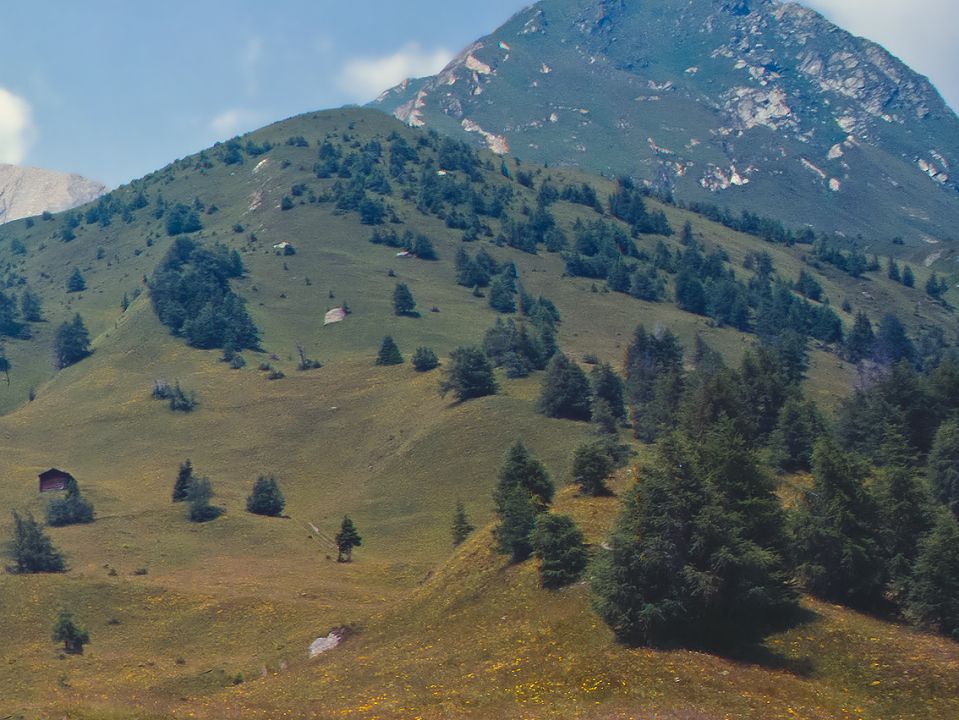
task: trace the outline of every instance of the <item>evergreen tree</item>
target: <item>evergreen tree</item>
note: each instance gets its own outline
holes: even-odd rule
[[[385,336],[382,342],[375,364],[382,366],[403,364],[404,360],[395,342],[391,336]]]
[[[572,519],[568,516],[545,513],[538,518],[531,537],[533,550],[540,562],[539,571],[542,586],[549,589],[558,589],[577,582],[582,576],[588,561],[588,552],[583,534]]]
[[[693,448],[685,438],[672,433],[661,441],[641,484],[628,496],[611,540],[612,550],[601,558],[592,577],[597,610],[622,642],[657,645],[678,643],[710,646],[741,641],[760,634],[791,611],[794,605],[782,602],[785,592],[775,555],[743,538],[728,517],[710,487],[698,471]]]
[[[340,529],[334,539],[338,549],[338,557],[337,562],[344,563],[348,563],[352,561],[352,552],[353,548],[361,546],[362,539],[349,516],[344,516]]]
[[[592,407],[592,421],[598,433],[602,435],[611,436],[615,436],[618,434],[619,422],[611,410],[607,401],[601,398],[595,398]]]
[[[40,297],[27,288],[21,297],[21,315],[26,322],[39,322],[43,321],[42,304]]]
[[[555,493],[555,487],[544,465],[530,454],[522,441],[517,441],[508,451],[500,470],[497,485],[494,491],[494,500],[498,511],[503,512],[509,495],[515,487],[519,487],[531,497],[535,509],[539,512],[545,511],[552,501]]]
[[[508,314],[516,311],[515,293],[516,293],[514,284],[512,280],[502,275],[495,278],[490,286],[488,297],[488,301],[491,308],[501,313]]]
[[[451,530],[454,547],[458,546],[463,543],[475,528],[471,523],[462,502],[458,500],[454,514]]]
[[[517,563],[527,560],[533,551],[531,536],[536,523],[537,510],[529,493],[519,485],[515,485],[505,495],[498,511],[500,521],[493,531],[497,551],[510,556],[512,562]]]
[[[254,483],[251,494],[247,499],[246,505],[248,512],[255,514],[276,517],[281,515],[285,506],[285,499],[274,477],[270,476],[260,476]]]
[[[543,381],[539,404],[540,411],[549,417],[579,420],[589,420],[591,415],[591,388],[586,375],[578,365],[562,353],[556,353],[550,361]]]
[[[959,639],[959,525],[954,516],[941,512],[932,531],[921,541],[906,607],[906,614],[915,623]]]
[[[889,257],[887,267],[887,274],[888,278],[896,282],[901,282],[902,278],[900,268],[895,258]]]
[[[408,286],[404,283],[397,283],[393,295],[393,305],[395,314],[399,316],[411,316],[415,314],[416,302]]]
[[[205,477],[193,477],[188,489],[187,500],[189,509],[188,516],[192,522],[201,523],[213,520],[222,515],[223,509],[212,505],[210,501],[214,494],[209,479]]]
[[[855,363],[872,358],[875,352],[875,337],[871,323],[865,314],[861,311],[857,313],[853,327],[846,340],[844,351],[846,358],[851,362]]]
[[[439,361],[435,353],[429,347],[418,347],[412,358],[412,365],[417,372],[427,372],[434,369],[439,366]]]
[[[880,512],[882,535],[892,593],[895,598],[902,599],[911,584],[911,576],[918,552],[919,540],[931,530],[934,522],[933,503],[926,487],[921,481],[915,470],[905,465],[890,463],[879,472],[876,495]]]
[[[947,420],[938,429],[928,459],[928,474],[936,499],[951,511],[955,517],[959,518],[959,423],[955,420]]]
[[[915,283],[914,273],[909,265],[904,265],[902,272],[902,284],[907,287],[912,288],[914,287]]]
[[[891,365],[904,360],[911,362],[915,361],[915,349],[912,342],[907,335],[904,327],[899,319],[894,314],[886,314],[881,320],[876,340],[876,347],[879,358],[885,363]]]
[[[62,608],[53,629],[52,640],[56,643],[64,643],[64,653],[82,655],[84,646],[90,642],[89,634],[87,630],[76,625],[70,612]]]
[[[667,329],[649,334],[641,324],[636,330],[626,353],[626,390],[632,409],[636,437],[646,442],[653,442],[661,430],[674,427],[676,414],[683,387],[683,349],[675,335]]]
[[[609,452],[609,443],[602,441],[595,441],[581,445],[575,450],[573,460],[573,480],[579,487],[582,494],[592,496],[609,495],[609,490],[605,482],[615,468],[615,463]]]
[[[78,362],[90,354],[89,341],[89,334],[80,315],[76,314],[72,322],[65,322],[58,328],[54,340],[54,355],[57,368],[62,369]]]
[[[626,416],[625,395],[625,384],[608,363],[602,363],[594,366],[590,374],[593,395],[596,400],[604,400],[608,405],[610,411],[616,420],[624,420]]]
[[[48,505],[47,514],[47,524],[53,527],[57,527],[75,524],[86,524],[94,521],[94,506],[82,496],[75,480],[71,478],[67,481],[65,497],[52,499]]]
[[[85,279],[78,268],[74,268],[67,282],[67,291],[72,293],[75,292],[81,292],[86,289],[86,284]]]
[[[191,461],[187,458],[180,466],[174,486],[172,494],[172,501],[177,502],[186,501],[188,498],[190,485],[193,479],[193,467]]]
[[[828,436],[817,443],[813,456],[814,487],[804,496],[796,522],[796,547],[799,576],[810,592],[827,600],[863,607],[873,606],[880,597],[885,581],[877,505],[864,484],[867,473],[865,464],[842,451]]]
[[[444,377],[440,384],[440,392],[443,396],[452,391],[457,401],[461,401],[496,394],[497,386],[493,372],[493,368],[489,360],[482,350],[476,347],[461,347],[454,350],[450,356],[450,361],[443,371]]]
[[[812,455],[814,446],[824,429],[824,423],[814,403],[803,399],[800,394],[794,393],[789,396],[779,412],[776,426],[770,436],[769,445],[771,452],[771,463],[775,468],[788,472],[809,471],[812,467]]]
[[[13,510],[14,528],[13,550],[17,573],[41,573],[62,572],[66,569],[62,554],[54,547],[49,537],[31,515],[23,517]]]

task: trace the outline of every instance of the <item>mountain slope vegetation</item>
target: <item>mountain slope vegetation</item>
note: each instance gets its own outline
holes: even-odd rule
[[[802,717],[852,716],[912,718],[919,707],[948,716],[959,696],[949,674],[959,660],[949,641],[808,599],[812,623],[766,640],[773,658],[723,659],[684,651],[626,650],[614,643],[579,585],[552,596],[538,589],[532,563],[511,568],[489,549],[496,474],[505,451],[520,437],[560,487],[573,481],[573,450],[595,433],[588,423],[543,416],[538,407],[549,339],[577,365],[608,361],[621,373],[637,324],[671,329],[691,357],[698,338],[736,367],[755,341],[779,337],[791,318],[810,354],[806,393],[831,409],[859,379],[846,347],[859,311],[876,322],[892,310],[917,346],[953,321],[949,305],[924,291],[931,271],[916,264],[914,288],[889,278],[885,264],[849,275],[851,253],[808,242],[763,240],[606,179],[499,158],[366,109],[298,116],[184,159],[73,212],[11,223],[0,229],[0,252],[10,309],[3,343],[11,381],[0,386],[6,415],[0,418],[0,506],[43,517],[47,499],[37,495],[36,474],[52,466],[69,470],[96,510],[95,522],[47,529],[69,568],[63,575],[0,575],[0,629],[6,638],[0,709],[16,716],[136,717],[194,715],[428,717],[524,712],[532,717],[623,715],[645,708],[668,716],[719,717],[734,706],[746,717],[769,717],[770,703],[792,708]],[[462,402],[438,395],[439,380],[457,347],[487,345],[499,319],[499,336],[520,326],[533,341],[508,346],[496,371],[497,393]],[[210,480],[222,517],[196,524],[170,494],[185,459]],[[612,497],[583,500],[564,487],[555,506],[578,520],[595,552],[611,528],[620,502]],[[62,607],[90,631],[84,655],[59,657],[49,630]],[[90,353],[57,369],[53,352],[59,329],[79,316],[90,334]],[[245,512],[254,481],[274,475],[286,500],[283,519]],[[432,371],[374,363],[387,334],[408,361],[420,347],[434,350],[442,366]],[[348,514],[363,537],[351,563],[338,563],[333,537]],[[449,527],[459,499],[479,529],[453,556]],[[346,625],[356,635],[318,661],[306,660],[310,642]],[[577,687],[543,669],[556,632],[557,667],[570,658]],[[153,395],[173,386],[196,402],[184,413]],[[593,670],[619,661],[631,667],[623,678]],[[39,302],[41,321],[21,310],[28,291]],[[783,488],[786,496],[809,481],[800,473]],[[649,451],[620,429],[643,463]],[[623,494],[635,477],[623,473],[613,488]],[[11,536],[13,522],[3,517],[0,535]],[[711,689],[737,701],[706,697]]]

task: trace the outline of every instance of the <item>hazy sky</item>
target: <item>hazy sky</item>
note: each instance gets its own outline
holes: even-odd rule
[[[4,0],[0,34],[0,161],[78,172],[114,186],[233,135],[297,113],[368,100],[405,77],[436,73],[462,46],[494,29],[527,3],[522,0],[404,0],[360,0],[346,4],[340,0],[170,0],[148,3],[123,0]],[[952,0],[807,0],[809,4],[849,30],[877,40],[935,82],[953,107],[959,107],[959,31]]]

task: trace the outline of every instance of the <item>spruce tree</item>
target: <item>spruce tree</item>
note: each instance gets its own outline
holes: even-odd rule
[[[451,531],[454,548],[463,543],[475,528],[470,522],[464,506],[462,502],[458,500],[456,504]]]
[[[549,417],[577,420],[589,420],[591,415],[591,388],[586,375],[578,365],[562,353],[556,353],[550,361],[543,381],[539,404],[540,411]]]
[[[903,360],[913,362],[915,358],[915,347],[907,335],[903,324],[895,315],[888,313],[881,319],[876,339],[876,349],[879,359],[886,364],[893,365]]]
[[[544,465],[529,453],[522,441],[517,441],[508,451],[500,470],[497,485],[494,491],[494,501],[498,511],[503,512],[508,498],[514,488],[519,487],[530,497],[537,512],[545,511],[552,501],[555,493],[555,487]]]
[[[89,634],[87,630],[76,625],[70,612],[62,608],[53,629],[52,640],[57,643],[64,643],[64,653],[82,655],[84,646],[90,642]]]
[[[385,336],[382,342],[375,364],[382,366],[397,365],[402,364],[404,360],[395,342],[391,336]]]
[[[515,484],[498,503],[499,524],[494,528],[493,533],[497,551],[510,557],[512,562],[517,563],[527,560],[533,551],[531,536],[536,523],[537,509],[530,494],[521,486]]]
[[[188,497],[190,485],[193,479],[193,467],[191,461],[187,458],[180,466],[172,493],[172,501],[177,502],[186,501]]]
[[[344,563],[348,563],[352,561],[352,552],[353,548],[361,546],[362,539],[349,516],[344,516],[340,529],[334,539],[338,549],[338,555],[337,562]]]
[[[810,471],[812,466],[812,454],[814,446],[824,429],[824,423],[814,403],[805,399],[798,393],[792,393],[780,410],[775,428],[770,436],[769,443],[772,465],[776,468],[787,472]]]
[[[608,405],[610,411],[616,420],[622,420],[626,419],[625,394],[625,386],[623,381],[608,363],[601,363],[593,368],[590,374],[593,395],[596,400],[604,400]]]
[[[842,451],[831,438],[826,437],[817,443],[813,456],[814,486],[804,496],[796,519],[795,542],[798,575],[810,593],[827,600],[867,608],[878,601],[885,583],[885,574],[877,505],[864,484],[868,471],[864,463]]]
[[[63,556],[54,546],[50,538],[29,513],[25,518],[13,510],[14,530],[13,552],[17,573],[43,573],[62,572],[66,569]]]
[[[444,396],[449,392],[453,393],[457,401],[461,401],[496,394],[498,388],[493,372],[493,366],[483,351],[476,347],[460,347],[451,352],[449,364],[443,369],[443,377],[439,386],[440,394]]]
[[[936,499],[950,510],[956,518],[959,518],[959,423],[955,420],[947,420],[938,428],[928,459],[928,474]]]
[[[193,477],[190,483],[187,494],[188,508],[188,517],[192,522],[201,523],[213,520],[223,514],[223,509],[212,505],[210,501],[214,494],[210,480],[205,477]]]
[[[676,644],[713,646],[747,641],[762,634],[774,623],[782,621],[791,608],[774,555],[741,536],[697,467],[694,448],[688,439],[674,433],[661,440],[641,483],[628,495],[611,540],[611,551],[601,557],[592,578],[596,609],[621,641],[633,644],[661,645]]]
[[[845,356],[850,362],[857,363],[863,360],[870,359],[874,356],[876,341],[871,322],[865,313],[861,311],[857,313],[853,327],[846,339],[844,350]]]
[[[934,522],[933,502],[927,488],[913,468],[902,464],[888,464],[878,474],[876,493],[880,512],[882,538],[892,595],[900,600],[910,587],[912,573],[916,560],[920,539],[930,531]]]
[[[251,495],[247,499],[246,507],[249,512],[255,514],[276,517],[281,515],[285,506],[285,499],[274,477],[271,475],[258,477],[253,486]]]
[[[579,487],[582,494],[595,497],[609,494],[609,490],[606,484],[606,480],[614,470],[615,464],[609,452],[609,443],[602,441],[593,441],[580,446],[575,450],[573,460],[573,480]]]
[[[56,367],[62,369],[78,362],[90,354],[89,343],[89,334],[80,315],[76,314],[72,321],[62,323],[55,334],[54,343],[54,352]]]
[[[959,524],[951,514],[941,512],[933,529],[921,542],[906,606],[906,614],[916,624],[949,635],[959,641]]]
[[[619,422],[611,410],[607,401],[601,398],[595,398],[592,407],[592,421],[596,429],[597,433],[607,436],[617,436],[619,429]]]
[[[542,586],[548,589],[558,589],[577,582],[582,576],[588,562],[588,552],[583,534],[572,519],[568,516],[545,513],[538,518],[531,536],[533,550],[540,562],[539,571]]]
[[[68,279],[67,286],[68,292],[80,292],[86,289],[86,283],[82,274],[78,268],[74,268]]]
[[[67,481],[65,489],[66,493],[65,497],[52,499],[48,505],[47,514],[47,524],[53,527],[57,527],[75,524],[86,524],[94,521],[94,509],[92,504],[81,495],[78,484],[72,478]]]
[[[902,284],[907,287],[911,288],[914,287],[915,283],[914,273],[909,265],[904,265],[902,272]]]
[[[411,316],[415,314],[416,302],[408,286],[404,283],[397,283],[394,290],[393,299],[394,313],[399,316]]]
[[[434,351],[427,347],[418,347],[412,357],[412,365],[417,372],[427,372],[434,369],[439,366],[439,361]]]

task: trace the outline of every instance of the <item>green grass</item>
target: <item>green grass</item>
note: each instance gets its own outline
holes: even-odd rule
[[[662,717],[720,717],[725,701],[737,717],[767,718],[765,701],[794,704],[801,717],[840,717],[838,709],[862,702],[870,718],[906,717],[923,703],[947,717],[958,695],[947,677],[939,686],[917,678],[898,698],[874,687],[861,647],[873,636],[889,639],[873,649],[880,662],[908,672],[945,672],[957,662],[954,645],[838,609],[812,606],[821,616],[808,635],[829,648],[808,679],[763,666],[686,653],[649,653],[619,649],[590,610],[584,587],[552,595],[537,589],[533,565],[509,569],[487,550],[490,494],[503,453],[518,438],[524,439],[561,485],[569,480],[572,450],[589,430],[584,424],[545,419],[534,411],[542,375],[514,381],[501,378],[501,394],[459,405],[437,395],[438,372],[417,375],[409,365],[379,369],[372,364],[383,335],[392,334],[408,359],[418,345],[432,346],[443,361],[456,345],[478,342],[497,314],[455,282],[452,261],[461,236],[397,198],[393,202],[410,227],[433,237],[441,260],[433,263],[396,258],[394,250],[368,243],[370,229],[324,205],[277,209],[294,181],[325,189],[310,173],[314,152],[279,145],[255,175],[255,163],[197,171],[184,161],[148,180],[172,203],[200,197],[220,210],[205,217],[204,236],[240,249],[250,274],[235,284],[263,332],[263,353],[244,352],[249,366],[236,372],[218,360],[220,352],[192,350],[161,327],[144,293],[121,315],[119,299],[141,285],[171,243],[156,220],[144,214],[133,223],[85,227],[69,245],[50,237],[59,221],[3,226],[0,253],[44,298],[48,319],[31,340],[5,343],[15,367],[10,388],[0,387],[6,415],[0,418],[0,507],[43,514],[46,500],[36,495],[36,473],[54,465],[70,470],[97,509],[96,524],[50,530],[71,568],[64,576],[26,577],[0,574],[0,634],[6,639],[0,670],[0,717],[238,717],[611,717],[658,711]],[[553,299],[563,315],[559,344],[577,359],[590,352],[619,365],[636,324],[669,326],[689,348],[698,332],[735,363],[752,338],[663,305],[592,290],[592,281],[563,277],[560,257],[492,247],[497,259],[515,261],[526,289]],[[376,112],[350,111],[295,118],[254,134],[256,141],[350,131],[360,136],[414,133]],[[194,526],[169,498],[179,463],[187,457],[212,480],[224,517]],[[749,250],[767,249],[784,277],[798,276],[803,250],[769,247],[674,208],[664,208],[676,228],[689,218],[706,243],[724,246],[737,265]],[[95,336],[93,356],[55,375],[47,361],[55,325],[78,310]],[[848,392],[855,374],[827,352],[815,351],[808,390],[827,405]],[[60,658],[49,634],[60,606],[71,607],[93,641],[84,656]],[[254,479],[274,473],[286,495],[288,519],[262,518],[243,511]],[[560,502],[600,542],[616,509],[616,500],[581,501],[566,492]],[[173,413],[149,395],[155,379],[178,380],[200,399],[195,413]],[[364,539],[353,566],[338,565],[330,540],[345,513],[353,517]],[[318,662],[304,660],[310,641],[345,623],[360,628],[356,638]],[[448,527],[458,498],[482,530],[461,550],[452,555]],[[873,277],[871,310],[911,307],[918,294]],[[392,290],[398,280],[409,284],[423,313],[419,319],[392,315]],[[80,296],[67,296],[64,281],[75,264],[83,269],[90,288]],[[345,299],[354,311],[342,324],[322,327],[324,311]],[[846,277],[818,275],[835,306],[848,287]],[[297,341],[325,366],[305,373],[295,370]],[[939,306],[925,305],[909,326],[949,319]],[[554,211],[565,226],[593,211],[559,203]],[[256,367],[269,360],[287,376],[271,383]],[[815,655],[799,630],[781,639],[800,643],[797,656]],[[280,258],[271,248],[283,239],[295,243],[297,255]],[[29,246],[23,260],[8,255],[13,236]],[[10,536],[11,519],[0,515],[0,539]],[[548,171],[558,179],[583,180],[571,171]],[[901,667],[899,648],[912,647],[912,659]],[[259,210],[248,210],[254,192],[262,194]],[[603,197],[610,183],[592,179]],[[507,182],[491,170],[490,182]]]

